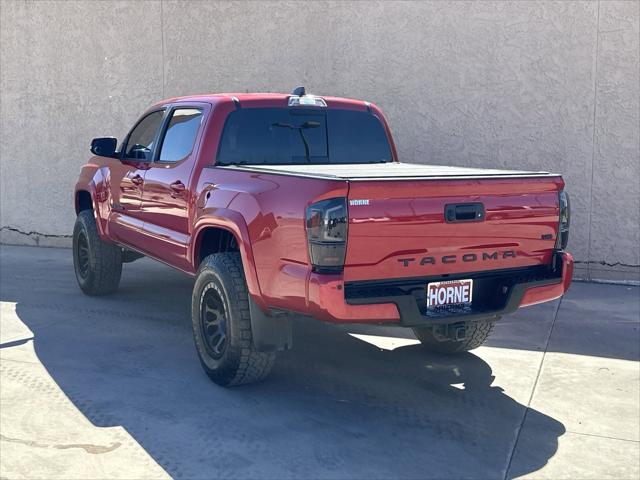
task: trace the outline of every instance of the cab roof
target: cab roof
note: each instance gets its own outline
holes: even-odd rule
[[[173,103],[204,102],[214,104],[224,101],[238,101],[241,106],[262,106],[267,103],[275,106],[281,104],[286,107],[288,100],[293,94],[273,93],[211,93],[186,96],[174,97],[157,102],[153,107]],[[337,107],[361,109],[365,109],[369,107],[370,103],[365,101],[346,98],[320,95],[309,93],[308,96],[313,96],[323,98],[329,107]]]

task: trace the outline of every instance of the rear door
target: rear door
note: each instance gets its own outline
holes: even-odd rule
[[[418,277],[525,267],[550,263],[558,227],[558,192],[564,185],[560,177],[518,179],[410,180],[351,181],[349,192],[349,224],[347,250],[344,274],[347,281]]]
[[[142,196],[142,209],[143,229],[145,236],[145,250],[154,256],[182,268],[187,268],[186,254],[190,236],[189,205],[192,198],[191,180],[197,154],[197,144],[204,115],[204,106],[179,105],[170,109],[166,123],[160,138],[158,153],[154,162],[150,164],[145,176],[144,189]]]

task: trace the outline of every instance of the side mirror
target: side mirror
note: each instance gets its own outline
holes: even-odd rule
[[[113,137],[102,137],[100,138],[94,138],[91,143],[90,150],[94,155],[106,157],[115,157],[115,155],[117,144],[117,139]]]

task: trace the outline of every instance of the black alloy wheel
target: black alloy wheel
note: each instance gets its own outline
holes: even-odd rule
[[[208,352],[212,357],[217,359],[221,358],[227,345],[227,311],[221,294],[215,284],[209,283],[202,292],[201,311],[201,321],[202,335],[205,340],[205,346]]]

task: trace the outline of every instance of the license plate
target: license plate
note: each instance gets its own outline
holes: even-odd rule
[[[427,308],[434,308],[452,305],[472,305],[473,282],[472,278],[464,280],[459,280],[429,283],[427,286]]]

